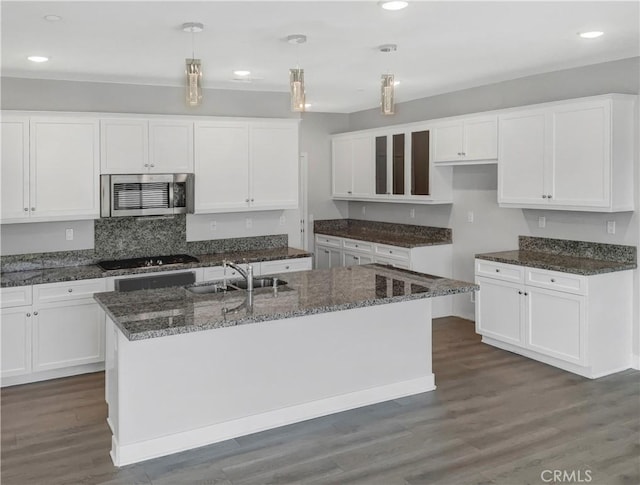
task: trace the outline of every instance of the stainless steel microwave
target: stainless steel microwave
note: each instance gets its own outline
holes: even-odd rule
[[[184,213],[193,213],[194,205],[194,174],[188,174],[116,174],[116,175],[101,175],[101,217],[138,216],[170,215]]]

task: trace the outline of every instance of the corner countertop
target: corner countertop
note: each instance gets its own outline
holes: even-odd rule
[[[213,294],[195,294],[182,287],[128,292],[95,293],[94,298],[129,340],[140,340],[193,332],[350,309],[475,291],[479,288],[474,284],[376,264],[305,271],[278,275],[289,284],[277,288],[254,289],[252,306],[248,307],[247,292],[239,290]]]
[[[411,248],[436,245],[452,244],[452,231],[448,228],[444,228],[372,221],[368,221],[353,219],[338,219],[334,220],[315,220],[314,225],[314,233],[319,234],[347,238],[400,247]]]
[[[2,272],[0,276],[0,284],[2,288],[71,281],[137,274],[202,267],[220,266],[224,259],[238,263],[247,262],[251,263],[284,259],[312,257],[311,253],[298,249],[286,247],[278,248],[193,255],[198,258],[199,262],[193,263],[137,268],[109,271],[104,271],[95,264],[39,269],[31,269],[22,271]]]
[[[513,250],[492,253],[476,254],[475,258],[503,263],[548,270],[569,273],[587,276],[627,270],[632,270],[637,268],[637,263],[628,261],[612,261],[544,252],[524,250]]]

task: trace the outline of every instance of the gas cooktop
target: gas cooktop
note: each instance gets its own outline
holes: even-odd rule
[[[102,269],[106,271],[112,270],[129,269],[145,267],[165,266],[166,265],[199,262],[199,260],[192,256],[184,254],[180,254],[176,255],[169,255],[148,257],[114,260],[107,260],[98,262],[97,265]]]

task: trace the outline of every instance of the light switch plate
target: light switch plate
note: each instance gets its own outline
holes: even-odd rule
[[[247,229],[251,229],[252,227],[252,219],[250,218],[246,218],[246,227]]]
[[[415,218],[415,208],[411,208],[410,211],[410,218]]]
[[[65,231],[66,240],[68,241],[72,241],[74,238],[74,233],[73,229],[69,228]]]
[[[472,211],[468,211],[467,214],[467,222],[469,223],[473,223],[474,221],[474,212]]]
[[[607,233],[610,234],[615,234],[616,228],[616,222],[614,221],[607,221]]]
[[[210,224],[210,228],[211,232],[215,232],[217,228],[217,222],[215,221],[211,221]]]
[[[546,217],[544,216],[540,216],[538,219],[538,227],[541,228],[545,228],[546,224]]]

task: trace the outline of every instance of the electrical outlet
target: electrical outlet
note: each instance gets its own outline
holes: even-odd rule
[[[68,241],[72,241],[74,238],[74,233],[73,229],[69,228],[67,228],[65,232],[67,242]]]
[[[281,215],[279,219],[279,222],[280,226],[284,226],[286,223],[286,219],[285,215]]]
[[[476,294],[475,292],[471,292],[470,295],[470,299],[471,303],[475,303],[476,299]]]
[[[469,223],[473,223],[474,221],[474,212],[472,211],[468,211],[467,214],[467,222]]]
[[[410,211],[410,218],[415,218],[415,208],[411,208]]]
[[[614,221],[607,221],[607,233],[610,234],[615,234],[616,230],[616,222]]]
[[[210,228],[211,232],[215,232],[217,228],[217,222],[215,221],[211,221],[210,224]]]
[[[245,220],[247,229],[251,229],[252,227],[252,219],[250,218],[246,218]]]
[[[540,216],[538,219],[538,227],[541,228],[545,228],[546,224],[546,217],[544,216]]]
[[[363,217],[366,213],[366,207],[367,206],[363,205],[361,210]]]

